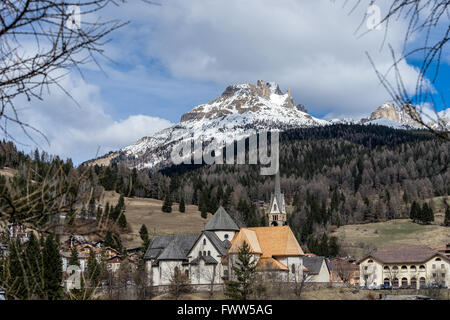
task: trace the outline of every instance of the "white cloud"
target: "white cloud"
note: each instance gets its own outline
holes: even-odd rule
[[[385,71],[392,65],[392,58],[386,47],[379,51],[385,35],[383,30],[370,32],[359,38],[355,33],[363,17],[369,1],[360,5],[356,11],[348,15],[350,4],[343,10],[341,1],[333,1],[265,0],[230,1],[170,0],[161,1],[162,6],[144,7],[137,5],[120,12],[128,18],[138,17],[127,31],[133,39],[140,39],[139,48],[145,43],[147,56],[160,62],[177,78],[213,81],[224,86],[238,82],[254,82],[258,79],[278,82],[284,88],[291,88],[297,102],[304,104],[316,114],[349,115],[365,115],[390,98],[384,88],[380,85],[365,53],[369,51],[380,71]],[[390,25],[387,40],[398,54],[403,43],[406,24],[400,20]],[[407,89],[413,92],[417,70],[403,62],[400,66]],[[364,22],[360,34],[367,30]],[[383,1],[387,6],[390,1]]]
[[[39,143],[40,148],[50,153],[66,158],[71,157],[76,164],[97,156],[97,149],[100,148],[100,155],[113,150],[117,150],[136,141],[146,135],[150,135],[171,125],[170,121],[156,117],[152,117],[144,115],[133,115],[121,120],[115,120],[105,111],[107,108],[101,98],[100,88],[87,83],[78,77],[64,77],[61,84],[70,94],[77,103],[73,101],[63,92],[57,88],[52,88],[51,92],[43,96],[43,101],[34,101],[30,102],[20,101],[16,104],[19,110],[19,117],[24,122],[43,132],[49,141],[50,145],[31,130],[32,137]],[[22,143],[30,143],[17,126],[12,126],[9,131]],[[32,144],[31,148],[36,147]]]

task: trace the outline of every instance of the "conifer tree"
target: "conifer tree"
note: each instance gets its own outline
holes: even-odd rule
[[[74,246],[71,251],[71,255],[68,262],[68,265],[80,266],[78,251]]]
[[[171,198],[169,194],[168,193],[165,197],[165,199],[162,207],[162,211],[168,213],[172,212],[172,202]]]
[[[119,217],[118,224],[122,229],[125,229],[127,226],[127,220],[124,212],[122,212]]]
[[[420,220],[421,213],[421,209],[417,202],[415,201],[413,201],[410,212],[410,219],[411,219],[415,222],[416,220]]]
[[[450,226],[450,206],[447,206],[445,214],[444,226]]]
[[[52,235],[48,235],[46,239],[43,251],[43,268],[44,290],[45,297],[49,300],[57,300],[61,298],[62,294],[62,290],[61,286],[62,280],[62,263],[61,258],[59,254],[59,245]]]
[[[183,213],[184,213],[186,209],[185,208],[185,202],[184,197],[181,197],[181,199],[179,205],[179,211]]]
[[[9,251],[8,255],[7,264],[7,269],[9,270],[9,274],[7,276],[7,287],[8,289],[6,293],[9,300],[21,299],[19,300],[27,299],[30,295],[27,287],[28,283],[25,282],[26,276],[24,273],[25,266],[24,263],[25,261],[23,253],[21,244],[19,240],[11,240],[8,246]]]
[[[148,232],[148,230],[145,224],[144,223],[141,227],[139,232],[141,240],[142,240],[143,244],[143,249],[144,253],[146,251],[148,247],[150,242]]]
[[[87,267],[88,275],[89,282],[91,287],[95,288],[99,285],[98,284],[100,277],[101,267],[97,260],[97,259],[93,250],[90,250]]]
[[[230,298],[236,300],[247,300],[253,292],[253,285],[255,280],[256,270],[256,261],[251,253],[250,246],[244,241],[243,245],[239,249],[237,260],[235,264],[232,268],[236,280],[230,280],[225,283],[225,295]]]
[[[42,289],[42,278],[41,274],[42,270],[42,258],[40,245],[33,231],[31,233],[29,240],[27,241],[24,253],[25,253],[26,268],[29,281],[30,291],[31,296],[40,294],[40,292]]]

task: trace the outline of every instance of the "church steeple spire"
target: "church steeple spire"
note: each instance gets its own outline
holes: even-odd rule
[[[287,224],[286,210],[285,207],[284,195],[281,191],[280,180],[280,174],[279,169],[275,176],[275,188],[274,192],[271,197],[269,212],[269,226],[282,226]]]
[[[280,177],[280,173],[279,171],[281,170],[278,170],[275,177],[275,193],[276,195],[281,194]]]

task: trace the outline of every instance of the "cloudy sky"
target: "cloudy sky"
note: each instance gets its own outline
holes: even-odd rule
[[[393,61],[385,45],[382,49],[384,30],[367,31],[366,20],[358,30],[368,6],[363,4],[349,16],[350,4],[343,8],[344,1],[276,0],[153,0],[161,5],[150,5],[134,0],[120,7],[110,6],[99,15],[104,19],[117,18],[131,23],[112,34],[105,53],[112,61],[100,59],[104,72],[93,65],[85,65],[82,78],[76,71],[65,77],[62,84],[77,101],[78,105],[57,88],[45,95],[43,101],[21,102],[20,116],[46,135],[50,143],[36,137],[40,147],[53,154],[72,158],[76,164],[105,153],[125,146],[146,135],[150,135],[178,121],[182,115],[196,105],[210,101],[220,95],[227,85],[235,83],[255,83],[258,79],[277,82],[283,91],[290,88],[296,102],[305,105],[311,114],[325,118],[366,116],[378,106],[389,100],[389,96],[379,83],[366,55],[370,54],[380,70],[387,70]],[[400,19],[390,26],[386,41],[398,52],[402,49],[406,22]],[[413,91],[420,59],[402,63],[400,67],[407,89]],[[436,88],[437,92],[447,95],[450,78],[450,58],[446,54]],[[35,146],[17,130],[18,140],[28,145],[24,149]]]

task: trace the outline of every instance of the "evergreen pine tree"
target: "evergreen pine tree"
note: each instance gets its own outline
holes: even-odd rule
[[[251,253],[249,245],[245,241],[239,250],[237,259],[236,263],[232,268],[236,280],[230,280],[225,283],[225,295],[232,299],[237,300],[247,300],[253,292],[253,284],[255,279],[256,261]]]
[[[100,277],[101,268],[99,263],[98,263],[97,259],[93,250],[90,250],[87,267],[88,275],[89,282],[91,287],[95,288],[99,285],[98,284]]]
[[[450,206],[447,206],[445,214],[444,226],[450,226]]]
[[[164,202],[162,207],[162,211],[168,213],[172,212],[172,202],[171,198],[169,194],[168,193],[165,197]]]
[[[339,246],[336,237],[330,237],[329,242],[328,249],[329,253],[328,251],[330,257],[337,257],[339,253]]]
[[[68,262],[68,265],[80,266],[78,251],[74,246],[71,251],[71,255]]]
[[[6,293],[9,300],[21,299],[20,300],[28,299],[30,294],[25,281],[27,279],[24,273],[25,264],[23,263],[25,262],[21,244],[19,240],[11,240],[8,246],[9,251],[8,256],[7,268],[9,272],[6,278],[7,280],[7,284],[5,287],[9,288]]]
[[[29,240],[27,241],[24,253],[25,253],[26,268],[25,269],[29,280],[30,292],[31,295],[39,295],[42,288],[42,279],[41,274],[42,270],[42,260],[41,249],[38,241],[36,237],[32,231]]]
[[[122,229],[125,229],[127,226],[127,220],[125,214],[125,212],[122,212],[119,217],[118,224]]]
[[[62,294],[62,290],[61,286],[62,280],[62,263],[61,258],[59,254],[59,245],[51,234],[46,238],[43,253],[43,269],[44,291],[45,297],[49,300],[57,300],[61,298]]]
[[[417,202],[415,201],[413,201],[410,212],[410,219],[412,219],[415,223],[415,221],[420,219],[421,213],[421,209]]]
[[[184,213],[186,209],[185,208],[185,202],[184,197],[181,197],[181,199],[179,205],[179,211],[183,213]]]
[[[328,243],[328,235],[327,237],[326,233],[323,233],[320,243],[319,250],[319,255],[328,257],[329,256]]]
[[[142,240],[143,244],[143,250],[145,253],[148,247],[150,242],[148,232],[148,230],[145,224],[144,223],[141,227],[139,232],[141,240]]]

